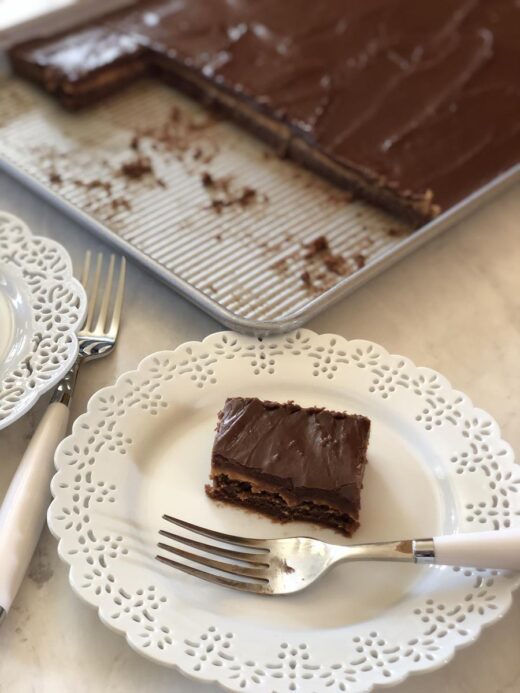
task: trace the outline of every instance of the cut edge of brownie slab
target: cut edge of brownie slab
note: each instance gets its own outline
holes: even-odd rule
[[[280,522],[305,521],[332,528],[350,537],[359,526],[360,500],[370,431],[370,420],[363,416],[316,407],[304,408],[292,402],[280,403],[252,398],[235,397],[227,399],[219,415],[211,461],[211,484],[206,486],[206,492],[211,498],[265,514]]]
[[[125,30],[125,17],[133,8],[127,8],[104,16],[95,21],[56,35],[32,40],[14,46],[9,52],[10,62],[15,73],[37,84],[56,97],[65,108],[72,111],[82,109],[118,91],[144,74],[153,74],[212,109],[222,113],[288,158],[335,184],[384,209],[417,228],[439,214],[440,208],[434,202],[431,190],[416,192],[395,188],[369,168],[350,165],[321,150],[318,143],[310,141],[298,127],[279,117],[274,111],[229,85],[209,78],[201,70],[189,65],[173,51],[155,46],[137,31]],[[86,59],[78,61],[82,54]]]
[[[221,113],[258,138],[276,149],[279,154],[311,171],[334,184],[387,211],[417,228],[439,215],[441,208],[434,203],[433,194],[429,189],[419,193],[391,189],[387,182],[358,168],[354,168],[321,151],[318,145],[306,141],[296,128],[264,110],[252,99],[236,93],[222,85],[217,85],[193,69],[172,58],[164,59],[156,55],[151,62],[157,75],[165,82],[178,89],[214,111]]]

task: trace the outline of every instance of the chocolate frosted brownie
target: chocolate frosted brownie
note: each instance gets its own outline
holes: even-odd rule
[[[291,402],[283,404],[251,398],[237,398],[226,399],[224,408],[220,413],[212,454],[211,483],[205,489],[211,498],[235,504],[267,514],[283,522],[294,520],[308,521],[338,529],[349,536],[359,527],[360,499],[371,423],[366,417],[331,411],[317,407],[303,408]]]
[[[520,6],[517,0],[442,0],[430,4],[411,0],[325,0],[316,3],[301,0],[147,0],[60,37],[34,41],[11,50],[13,69],[42,84],[68,107],[81,107],[145,71],[157,74],[169,82],[226,111],[239,122],[283,149],[287,155],[368,199],[418,224],[457,202],[520,161],[520,87],[517,67],[520,62]]]

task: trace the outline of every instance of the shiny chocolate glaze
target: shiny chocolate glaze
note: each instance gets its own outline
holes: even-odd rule
[[[82,73],[133,53],[136,43],[147,53],[139,59],[171,65],[172,74],[181,66],[288,127],[314,149],[377,187],[394,192],[401,200],[426,201],[426,216],[459,200],[520,161],[520,3],[516,0],[441,0],[426,3],[413,0],[227,0],[153,0],[106,18],[96,25],[112,30],[100,43],[94,33],[69,34],[67,41],[76,40],[78,54],[68,49],[53,55],[53,68],[65,78],[76,79],[80,62]],[[83,60],[84,42],[94,41],[94,60]]]
[[[232,479],[253,481],[257,491],[263,487],[270,492],[276,491],[291,505],[304,500],[314,500],[344,510],[357,519],[371,421],[362,416],[330,411],[320,408],[303,408],[293,403],[282,404],[251,398],[228,398],[219,420],[212,453],[212,476],[224,473]]]

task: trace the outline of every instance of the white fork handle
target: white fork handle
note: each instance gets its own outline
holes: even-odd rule
[[[471,533],[465,533],[434,537],[435,557],[435,563],[441,565],[464,566],[495,569],[520,570],[520,529],[505,529],[501,530]]]
[[[27,568],[35,549],[44,524],[47,510],[50,500],[50,482],[54,468],[53,463],[55,450],[65,433],[69,415],[69,407],[59,402],[54,402],[49,405],[34,434],[15,473],[0,509],[0,612],[8,612],[26,572]]]

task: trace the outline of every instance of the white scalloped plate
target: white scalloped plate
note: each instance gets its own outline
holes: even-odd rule
[[[342,542],[340,535],[305,524],[277,525],[262,517],[213,503],[204,495],[216,416],[227,395],[247,395],[326,406],[369,415],[373,423],[363,498],[362,524],[355,541],[432,535],[439,532],[471,531],[520,525],[520,472],[493,419],[452,388],[442,376],[368,342],[300,330],[283,337],[257,339],[224,332],[145,358],[136,370],[120,377],[115,385],[99,391],[58,449],[49,524],[59,541],[59,554],[70,566],[70,582],[75,591],[98,610],[102,622],[125,635],[131,647],[151,658],[206,681],[216,681],[232,691],[370,691],[375,685],[401,682],[409,673],[433,669],[450,660],[456,648],[476,639],[482,627],[505,614],[520,577],[494,571],[377,564],[342,565],[305,592],[286,597],[267,598],[226,590],[169,569],[153,560],[164,511],[225,532],[261,537],[307,534]]]
[[[73,278],[70,258],[64,248],[53,240],[32,235],[29,229],[20,219],[0,211],[0,430],[19,418],[31,408],[40,396],[54,386],[68,371],[77,355],[78,345],[76,334],[81,325],[86,307],[86,297],[80,283]]]

